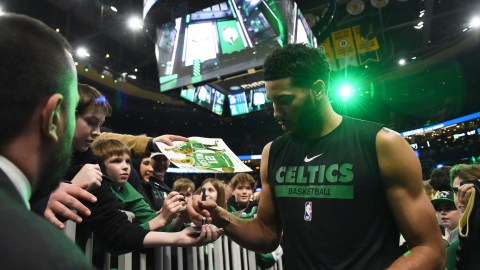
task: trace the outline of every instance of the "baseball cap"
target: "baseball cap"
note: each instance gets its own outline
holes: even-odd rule
[[[454,195],[453,191],[438,191],[435,196],[435,198],[431,200],[432,203],[434,207],[435,207],[442,203],[446,203],[454,205]]]
[[[161,156],[159,155],[163,156],[165,155],[161,152],[152,152],[150,156],[150,158],[152,158],[156,156]]]

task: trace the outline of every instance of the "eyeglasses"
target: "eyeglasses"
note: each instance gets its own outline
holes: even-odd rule
[[[439,206],[435,207],[435,211],[438,212],[448,212],[453,211],[458,209],[454,206],[456,205],[441,205],[443,206]]]

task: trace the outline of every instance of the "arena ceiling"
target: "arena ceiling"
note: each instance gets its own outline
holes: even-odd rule
[[[480,17],[480,2],[473,0],[297,0],[298,6],[306,17],[320,42],[335,31],[357,25],[373,25],[373,31],[369,36],[379,39],[379,59],[364,65],[343,70],[343,74],[349,73],[363,78],[375,87],[375,94],[369,93],[369,101],[360,108],[349,109],[347,104],[338,107],[344,113],[385,123],[397,129],[408,129],[416,126],[443,120],[478,111],[478,100],[480,89],[480,54],[477,49],[480,42],[480,28],[471,27],[471,21],[475,16]],[[114,99],[124,99],[124,95],[132,95],[131,102],[126,105],[124,101],[118,102],[117,116],[122,117],[127,116],[133,119],[131,123],[114,118],[112,122],[120,131],[133,132],[132,123],[147,123],[141,127],[134,127],[139,132],[148,132],[152,130],[148,123],[166,123],[177,126],[186,122],[185,118],[162,121],[162,114],[173,113],[189,115],[194,111],[204,113],[201,109],[180,100],[170,93],[159,93],[158,74],[151,26],[136,32],[129,30],[126,23],[131,15],[142,16],[143,1],[139,0],[0,0],[2,11],[21,13],[36,17],[60,32],[70,41],[74,49],[84,45],[89,51],[88,65],[99,74],[106,71],[105,75],[112,79],[126,73],[126,80],[138,89],[127,93],[115,94]],[[241,129],[251,124],[253,128],[258,121],[271,121],[271,111],[236,119],[208,116],[194,120],[201,123],[189,129],[177,129],[178,132],[198,133],[205,132],[205,127],[212,121],[217,127],[224,125],[229,127],[237,125]],[[185,12],[191,12],[222,1],[199,1],[159,0],[159,21],[167,21]],[[114,89],[120,84],[105,83],[100,79],[87,76],[79,70],[80,80]],[[405,59],[405,65],[399,65],[399,59]],[[134,75],[136,79],[127,76]]]

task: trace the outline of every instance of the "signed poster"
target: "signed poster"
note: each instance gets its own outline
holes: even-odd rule
[[[216,138],[190,137],[188,142],[178,141],[173,142],[175,146],[169,146],[162,143],[157,143],[160,150],[170,161],[180,168],[201,172],[221,172],[226,173],[251,172],[252,170],[241,161],[229,148],[222,139]]]

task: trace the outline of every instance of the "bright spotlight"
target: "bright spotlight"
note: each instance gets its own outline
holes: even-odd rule
[[[480,18],[476,16],[474,17],[473,17],[469,23],[469,28],[479,28],[480,26]]]
[[[4,7],[0,6],[0,16],[5,14],[5,11],[4,13],[3,8]]]
[[[118,12],[118,9],[114,6],[110,6],[110,9],[114,12]]]
[[[339,91],[339,96],[345,101],[352,97],[353,93],[354,90],[352,86],[348,84],[344,84],[340,86]]]
[[[406,64],[406,60],[402,58],[402,60],[401,58],[398,62],[398,64],[403,66],[404,65]]]
[[[128,25],[130,29],[134,30],[138,30],[143,28],[143,22],[139,17],[133,16],[135,17],[131,17],[128,21]]]
[[[82,47],[79,47],[76,52],[78,57],[83,58],[90,57],[90,55],[86,48]]]

